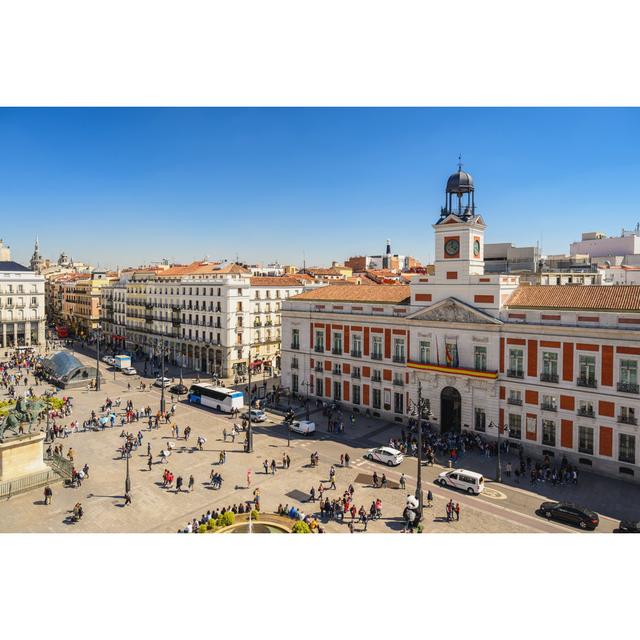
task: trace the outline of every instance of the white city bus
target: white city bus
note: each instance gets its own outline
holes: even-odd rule
[[[212,384],[203,383],[205,384],[194,384],[189,388],[188,398],[189,402],[229,413],[234,409],[241,410],[244,406],[244,395],[241,391],[215,386]]]

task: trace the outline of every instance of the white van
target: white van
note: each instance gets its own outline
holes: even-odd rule
[[[470,494],[479,495],[484,489],[484,479],[482,475],[475,472],[462,469],[452,469],[439,474],[434,483],[444,487],[448,486],[465,491]]]

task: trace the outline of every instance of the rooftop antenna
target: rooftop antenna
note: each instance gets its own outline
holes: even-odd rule
[[[462,156],[460,152],[458,160],[458,170],[461,171],[462,169],[463,164],[462,161]]]

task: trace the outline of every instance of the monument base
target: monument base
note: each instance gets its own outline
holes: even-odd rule
[[[28,434],[6,438],[0,445],[0,483],[4,483],[33,476],[42,476],[43,473],[50,472],[55,476],[50,467],[43,462],[43,442],[46,434],[39,432]]]

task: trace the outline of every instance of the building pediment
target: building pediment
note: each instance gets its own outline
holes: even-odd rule
[[[409,319],[454,323],[479,324],[496,324],[501,325],[503,322],[476,308],[451,297],[436,303],[425,309],[420,310],[408,316]]]

